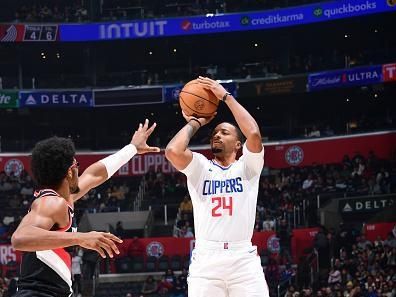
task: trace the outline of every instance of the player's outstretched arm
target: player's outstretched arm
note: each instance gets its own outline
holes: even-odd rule
[[[216,81],[206,77],[199,77],[198,81],[205,88],[212,91],[219,99],[224,101],[231,111],[239,127],[246,138],[246,143],[248,150],[254,153],[258,153],[263,149],[261,135],[257,122],[255,120],[249,113],[232,95],[227,92],[221,84]]]
[[[165,151],[165,155],[166,157],[176,169],[181,170],[185,169],[192,160],[193,156],[191,150],[188,149],[188,145],[191,139],[198,130],[199,128],[208,123],[213,119],[215,115],[209,118],[196,118],[191,116],[187,116],[184,112],[182,112],[185,119],[186,119],[187,123],[171,140],[168,144]]]
[[[141,154],[152,152],[158,152],[161,150],[157,147],[151,147],[146,144],[147,140],[156,127],[156,122],[149,128],[149,121],[146,119],[144,124],[139,124],[138,128],[135,132],[132,138],[131,143],[127,145],[119,151],[93,164],[87,168],[79,178],[79,192],[71,195],[74,201],[75,201],[84,196],[89,190],[98,186],[111,177],[118,169],[129,161],[136,153]]]
[[[78,245],[89,249],[96,250],[102,257],[106,257],[105,251],[111,258],[115,253],[120,253],[115,243],[120,243],[123,241],[110,233],[98,232],[81,233],[79,232],[67,232],[49,231],[56,224],[63,228],[63,224],[67,225],[70,219],[68,215],[68,205],[64,199],[57,197],[45,197],[45,202],[42,198],[37,200],[32,203],[31,211],[24,217],[16,230],[13,234],[11,240],[13,246],[16,250],[27,251],[37,251],[54,249]]]

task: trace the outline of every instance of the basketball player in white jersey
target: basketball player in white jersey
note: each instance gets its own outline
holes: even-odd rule
[[[212,134],[210,142],[215,159],[209,160],[201,154],[193,152],[187,148],[190,140],[200,127],[210,122],[214,118],[196,118],[183,114],[187,121],[186,125],[175,135],[166,148],[166,156],[173,166],[186,175],[188,188],[193,204],[196,244],[193,252],[189,270],[188,285],[188,297],[265,297],[269,296],[268,290],[260,260],[257,254],[257,247],[253,246],[251,242],[254,226],[259,180],[264,161],[264,152],[259,128],[256,122],[243,106],[217,82],[208,78],[199,77],[198,81],[205,88],[211,91],[229,107],[240,129],[232,124],[224,122],[216,126]],[[243,155],[237,160],[237,153],[242,148]],[[243,145],[241,131],[247,139]]]

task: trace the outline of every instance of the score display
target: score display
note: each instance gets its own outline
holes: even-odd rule
[[[59,26],[55,24],[0,24],[0,42],[53,42],[59,40],[58,35],[58,30]]]
[[[56,41],[57,32],[58,30],[58,26],[56,25],[25,25],[25,31],[23,39],[23,41]]]

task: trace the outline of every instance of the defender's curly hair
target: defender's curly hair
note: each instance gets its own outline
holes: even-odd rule
[[[34,179],[39,187],[55,187],[59,186],[65,176],[66,176],[68,168],[73,164],[73,159],[75,155],[75,148],[71,139],[56,137],[52,137],[41,141],[36,144],[32,152],[31,167]]]

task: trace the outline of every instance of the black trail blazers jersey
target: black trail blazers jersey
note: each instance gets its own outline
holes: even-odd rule
[[[50,296],[65,297],[71,296],[72,292],[71,267],[71,257],[68,251],[63,248],[58,248],[58,249],[38,251],[34,252],[23,252],[20,277],[18,283],[18,291],[28,291],[41,292]],[[73,207],[69,205],[68,209],[69,215],[69,224],[63,228],[58,228],[54,227],[51,231],[64,232],[77,232],[76,223],[74,217],[74,212]],[[46,196],[60,196],[54,190],[46,189],[35,193],[35,197],[45,199]]]

